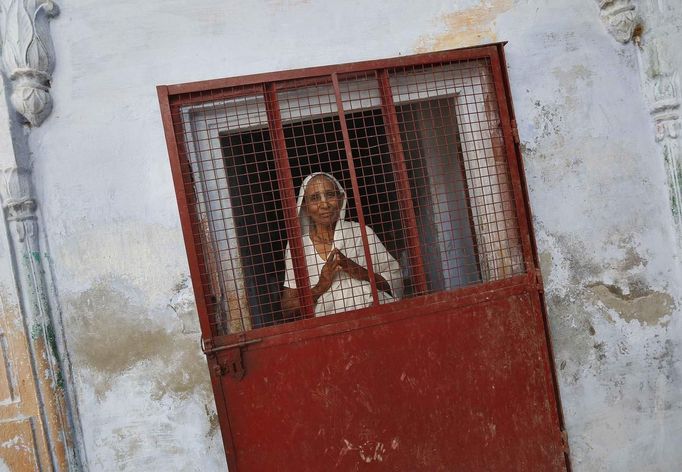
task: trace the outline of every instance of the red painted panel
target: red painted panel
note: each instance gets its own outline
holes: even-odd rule
[[[237,472],[274,471],[454,471],[510,470],[539,471],[566,470],[553,388],[547,358],[541,315],[533,307],[534,292],[526,292],[466,308],[415,316],[359,330],[306,339],[297,343],[268,347],[252,346],[244,350],[245,377],[240,381],[223,376],[222,383],[236,455]]]

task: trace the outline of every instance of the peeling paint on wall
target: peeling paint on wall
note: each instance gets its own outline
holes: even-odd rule
[[[669,207],[665,175],[655,143],[650,112],[642,96],[636,53],[631,46],[621,46],[603,30],[595,0],[483,0],[399,2],[354,1],[350,4],[305,0],[263,0],[242,4],[208,0],[191,5],[184,0],[135,2],[122,0],[103,10],[99,1],[87,0],[72,8],[53,28],[59,60],[52,92],[59,107],[45,125],[32,133],[39,201],[55,266],[91,470],[226,470],[206,364],[199,348],[199,338],[185,258],[154,85],[392,56],[507,40],[508,66],[541,261],[553,343],[574,470],[682,470],[678,428],[682,421],[682,377],[680,370],[682,299],[667,214]],[[424,451],[414,460],[425,467],[437,468],[438,451]],[[670,53],[682,60],[675,25],[668,27]],[[648,2],[667,5],[669,12],[679,11],[673,2]],[[348,438],[356,448],[361,440]]]
[[[89,289],[68,301],[71,318],[78,320],[73,326],[70,335],[73,339],[72,355],[79,364],[95,372],[96,390],[99,397],[106,395],[113,381],[124,372],[136,365],[156,360],[162,361],[164,368],[149,371],[149,376],[155,386],[154,399],[158,400],[167,394],[186,398],[199,389],[209,392],[210,386],[206,384],[208,371],[205,359],[199,348],[199,337],[195,331],[186,334],[177,329],[177,322],[161,327],[146,314],[147,308],[130,300],[127,294],[101,279]],[[192,316],[196,325],[196,311],[188,311],[182,314],[188,318]],[[168,310],[176,316],[176,311]]]
[[[494,24],[496,17],[512,8],[514,0],[485,0],[479,4],[453,12],[443,14],[438,17],[436,22],[443,31],[427,34],[420,37],[414,49],[418,52],[425,52],[443,50],[463,47],[493,42],[497,41]]]
[[[89,448],[95,452],[93,463],[99,470],[144,470],[149,463],[162,470],[194,470],[196,464],[203,463],[202,470],[225,470],[219,426],[205,358],[201,351],[197,317],[188,280],[185,275],[167,289],[168,304],[156,306],[144,298],[144,287],[136,286],[124,277],[109,276],[98,280],[90,287],[75,294],[64,296],[72,362],[79,366],[77,375],[81,388],[81,407],[89,421],[85,421],[83,426]],[[201,456],[216,449],[208,458]]]
[[[595,301],[600,302],[615,312],[626,321],[637,320],[646,325],[667,324],[665,318],[671,315],[675,306],[672,298],[669,294],[641,288],[635,289],[626,294],[619,286],[601,284],[597,284],[589,287],[594,296]]]

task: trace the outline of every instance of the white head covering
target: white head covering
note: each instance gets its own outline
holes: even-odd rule
[[[304,206],[303,203],[307,186],[312,179],[318,176],[323,176],[335,184],[341,195],[342,201],[339,212],[339,220],[343,220],[345,217],[347,202],[346,194],[343,188],[337,179],[333,175],[323,172],[317,172],[309,175],[305,178],[301,185],[297,201],[297,213],[299,217],[300,224],[303,237],[308,236],[313,223]]]
[[[318,171],[306,177],[300,187],[297,202],[297,208],[302,234],[304,238],[304,248],[311,285],[317,284],[324,263],[316,250],[311,240],[306,241],[304,237],[309,236],[313,223],[303,204],[306,187],[312,179],[318,176],[323,176],[333,182],[341,194],[342,201],[339,212],[339,219],[334,230],[334,247],[342,251],[345,256],[364,267],[367,265],[362,232],[358,223],[344,220],[348,201],[343,188],[333,175]],[[371,306],[373,300],[371,288],[368,282],[353,279],[344,272],[336,278],[331,289],[321,296],[314,310],[317,316]],[[374,274],[380,274],[391,286],[392,296],[385,292],[379,292],[380,303],[401,298],[403,289],[402,277],[399,263],[392,257],[370,227],[366,225],[365,233],[371,255]],[[285,287],[296,288],[294,269],[288,244],[285,252],[286,272]]]

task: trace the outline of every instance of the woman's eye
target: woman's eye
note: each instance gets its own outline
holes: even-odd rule
[[[330,192],[325,192],[325,198],[328,199],[332,199],[336,197],[336,193],[332,191],[328,191]]]

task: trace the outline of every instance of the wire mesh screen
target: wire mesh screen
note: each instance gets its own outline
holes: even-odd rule
[[[374,307],[412,297],[511,277],[525,271],[495,88],[488,59],[466,61],[424,65],[261,84],[255,87],[223,89],[197,96],[180,97],[174,118],[185,187],[199,262],[200,279],[214,335],[233,333],[299,319]]]

